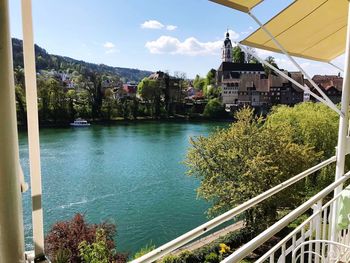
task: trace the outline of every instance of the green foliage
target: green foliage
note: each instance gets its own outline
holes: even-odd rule
[[[146,102],[152,116],[156,116],[156,117],[160,116],[161,92],[162,93],[161,89],[160,84],[158,81],[147,78],[144,78],[138,85],[138,93],[143,99]]]
[[[198,192],[198,196],[212,203],[212,207],[208,211],[210,215],[220,214],[267,190],[315,164],[320,155],[311,146],[296,144],[293,140],[292,132],[287,126],[281,125],[277,127],[272,125],[264,125],[262,117],[255,117],[251,109],[245,108],[235,114],[237,121],[227,129],[219,130],[208,137],[201,136],[191,140],[191,147],[188,152],[186,162],[189,169],[188,174],[199,178],[201,182]],[[277,210],[281,207],[293,207],[298,203],[305,189],[301,182],[288,191],[275,196],[245,213],[245,219],[248,228],[255,230],[264,229],[277,219]]]
[[[275,58],[271,56],[269,56],[264,60],[269,63],[273,66],[277,68],[278,68],[278,66],[276,62],[275,63]],[[275,75],[274,71],[269,67],[264,65],[265,74],[268,76],[268,75],[273,74]]]
[[[210,100],[209,101],[205,107],[203,114],[205,117],[210,118],[214,118],[223,117],[225,114],[225,110],[223,105],[220,101],[219,99],[215,98]]]
[[[232,51],[233,55],[233,62],[236,63],[245,63],[245,54],[241,49],[239,46],[235,46]]]
[[[205,259],[204,263],[218,263],[220,262],[220,258],[219,257],[217,254],[212,252],[213,253],[208,254],[205,258]]]
[[[283,106],[273,107],[271,114],[267,117],[266,125],[272,127],[277,127],[282,126],[291,131],[293,142],[303,145],[312,145],[319,154],[317,162],[320,162],[335,155],[335,147],[337,143],[338,125],[338,118],[337,114],[326,106],[320,103],[310,103],[302,103],[293,107]],[[323,169],[319,172],[309,177],[306,183],[307,190],[305,194],[305,198],[309,197],[323,188],[334,180],[335,165],[331,165]],[[347,162],[347,167],[349,167],[349,162]]]
[[[136,252],[133,258],[134,259],[136,259],[150,252],[156,248],[156,246],[154,244],[150,243],[151,244],[147,244],[144,248],[143,246],[138,252]]]
[[[61,249],[59,250],[58,250],[54,258],[54,263],[65,263],[69,262],[71,255],[70,251],[67,249]]]
[[[161,262],[164,263],[180,263],[180,258],[178,256],[172,255],[167,255],[169,256],[165,256],[162,260]]]
[[[80,256],[82,260],[82,262],[87,263],[108,263],[111,256],[110,250],[108,248],[107,243],[107,239],[105,235],[105,233],[103,229],[97,229],[96,232],[96,240],[91,244],[84,240],[79,244],[79,248]]]
[[[193,87],[198,91],[203,91],[203,90],[206,85],[206,79],[204,78],[202,78],[198,75],[197,74],[193,82]]]
[[[62,262],[78,263],[87,262],[107,262],[105,261],[91,261],[94,260],[103,260],[108,255],[108,262],[116,262],[125,263],[127,257],[125,254],[117,253],[114,239],[116,232],[116,225],[106,222],[99,224],[90,224],[86,222],[83,215],[77,213],[71,220],[58,222],[54,224],[48,233],[45,238],[45,250],[50,259],[58,259]],[[65,260],[68,256],[68,260],[64,261]]]

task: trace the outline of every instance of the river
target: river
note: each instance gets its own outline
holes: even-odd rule
[[[182,164],[189,146],[189,138],[193,136],[206,135],[219,127],[226,127],[227,123],[153,122],[140,122],[142,123],[118,124],[112,126],[94,125],[88,128],[44,129],[40,131],[44,216],[45,232],[47,232],[52,224],[60,220],[66,220],[72,218],[75,213],[84,213],[89,222],[97,223],[107,220],[117,223],[117,250],[132,253],[151,242],[158,246],[180,235],[206,221],[205,212],[209,204],[202,200],[197,199],[195,190],[199,184],[198,179],[186,176],[186,166]],[[31,204],[30,194],[28,190],[23,197],[25,236],[26,248],[30,250],[32,241],[31,214],[30,210]],[[19,136],[20,148],[20,158],[27,182],[29,182],[28,145],[26,133],[20,132]]]

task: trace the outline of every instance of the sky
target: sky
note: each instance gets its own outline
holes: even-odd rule
[[[161,70],[173,73],[177,71],[186,73],[189,78],[193,78],[197,74],[204,76],[212,68],[217,69],[221,62],[221,51],[225,33],[229,30],[232,41],[238,41],[243,39],[258,28],[256,24],[248,15],[206,0],[59,0],[32,0],[33,4],[34,35],[35,43],[53,54],[62,55],[89,62],[119,67],[135,68],[153,71]],[[252,11],[264,23],[291,3],[293,0],[266,0]],[[10,0],[11,33],[13,37],[22,39],[22,28],[20,0]],[[339,70],[324,63],[313,62],[308,60],[296,59],[309,75],[322,74],[337,74]],[[271,55],[275,57],[278,67],[292,71],[296,69],[285,56],[278,54],[257,49],[256,53],[264,58]],[[342,67],[344,56],[334,59],[335,64]]]

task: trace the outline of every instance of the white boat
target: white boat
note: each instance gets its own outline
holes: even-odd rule
[[[86,127],[90,126],[90,122],[89,124],[86,120],[80,118],[76,119],[73,123],[70,123],[70,126],[75,127]]]

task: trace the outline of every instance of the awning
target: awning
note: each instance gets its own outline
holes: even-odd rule
[[[209,1],[215,2],[219,4],[224,5],[228,7],[236,9],[243,12],[248,12],[257,5],[264,0],[211,0]]]
[[[320,61],[329,62],[340,55],[344,53],[345,49],[348,8],[348,0],[297,0],[265,24],[265,28],[273,35],[290,55]],[[274,43],[272,39],[260,28],[241,42],[241,44],[253,47],[278,52],[282,52]]]

